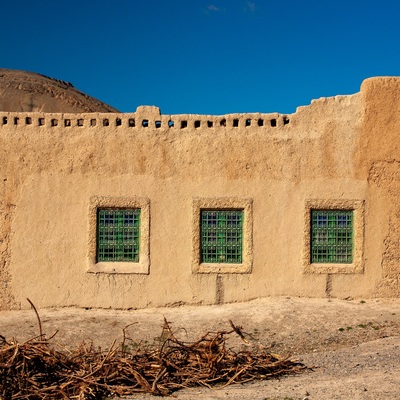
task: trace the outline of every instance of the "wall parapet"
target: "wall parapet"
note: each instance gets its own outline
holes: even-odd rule
[[[183,114],[169,115],[154,115],[154,112],[146,113],[146,107],[140,107],[140,112],[132,113],[87,113],[83,114],[79,113],[75,114],[55,113],[0,112],[0,129],[4,127],[25,128],[35,128],[40,127],[60,129],[61,128],[66,129],[74,127],[81,128],[113,128],[152,129],[169,130],[200,129],[249,128],[254,128],[267,129],[281,127],[290,124],[290,116],[276,113],[268,114],[257,113],[235,114],[229,114],[220,116],[208,115]]]

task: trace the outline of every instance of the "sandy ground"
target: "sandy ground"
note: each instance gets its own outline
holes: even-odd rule
[[[230,330],[229,320],[240,326],[257,341],[268,347],[272,352],[298,359],[312,369],[299,375],[241,385],[233,385],[220,389],[193,388],[176,392],[173,396],[178,399],[243,399],[266,400],[336,399],[340,400],[357,399],[373,400],[400,399],[400,299],[390,300],[367,300],[303,299],[286,297],[260,299],[245,303],[238,303],[219,306],[187,306],[141,310],[107,310],[70,308],[39,310],[44,331],[48,338],[58,331],[52,342],[72,348],[84,341],[92,340],[95,345],[105,349],[122,340],[124,328],[131,324],[127,329],[132,345],[157,345],[164,317],[170,322],[173,329],[180,338],[188,341],[197,339],[208,331]],[[34,337],[39,333],[36,317],[32,310],[24,311],[0,311],[0,334],[10,340],[14,338],[21,341]],[[147,395],[137,395],[130,399],[150,399],[155,397]],[[228,344],[233,347],[242,346],[241,342],[234,339]]]

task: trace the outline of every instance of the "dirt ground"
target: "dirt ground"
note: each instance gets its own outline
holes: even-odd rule
[[[204,388],[187,389],[175,393],[173,397],[184,400],[199,399],[301,400],[305,399],[372,400],[400,399],[400,299],[352,300],[322,299],[304,299],[287,297],[259,299],[250,302],[213,306],[186,306],[140,310],[109,310],[68,308],[39,310],[44,331],[48,338],[58,331],[52,342],[72,348],[84,341],[92,340],[95,345],[105,349],[122,340],[124,327],[131,324],[127,329],[133,345],[157,345],[164,317],[168,320],[179,338],[189,341],[197,339],[208,331],[230,330],[229,320],[240,326],[251,336],[254,343],[261,343],[269,348],[272,353],[291,356],[301,361],[312,369],[298,375],[211,390]],[[0,334],[10,340],[15,339],[22,341],[38,335],[39,331],[36,316],[32,310],[24,311],[0,311]],[[227,344],[236,348],[243,345],[239,340],[233,339]],[[153,399],[151,395],[137,395],[129,399]]]

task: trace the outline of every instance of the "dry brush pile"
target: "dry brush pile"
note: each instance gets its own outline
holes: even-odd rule
[[[303,364],[270,353],[262,346],[249,343],[241,327],[236,326],[230,321],[231,327],[230,331],[209,332],[193,343],[188,343],[178,340],[165,319],[159,348],[132,346],[124,328],[123,342],[116,347],[115,342],[108,351],[102,351],[84,342],[76,349],[72,351],[54,343],[54,337],[48,339],[43,335],[38,313],[40,335],[24,342],[8,341],[0,334],[0,400],[19,399],[100,399],[111,396],[123,396],[138,393],[149,393],[162,396],[183,388],[198,386],[224,386],[234,383],[241,383],[289,374],[298,373],[306,368]],[[231,335],[237,335],[248,344],[245,350],[236,351],[226,347],[226,339]]]

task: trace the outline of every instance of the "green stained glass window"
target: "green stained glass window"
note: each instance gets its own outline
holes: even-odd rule
[[[353,211],[341,210],[311,210],[311,263],[353,263]]]
[[[242,248],[243,214],[243,210],[201,210],[201,262],[206,263],[242,263]]]
[[[140,238],[140,209],[99,209],[97,212],[97,261],[100,262],[139,262]]]

